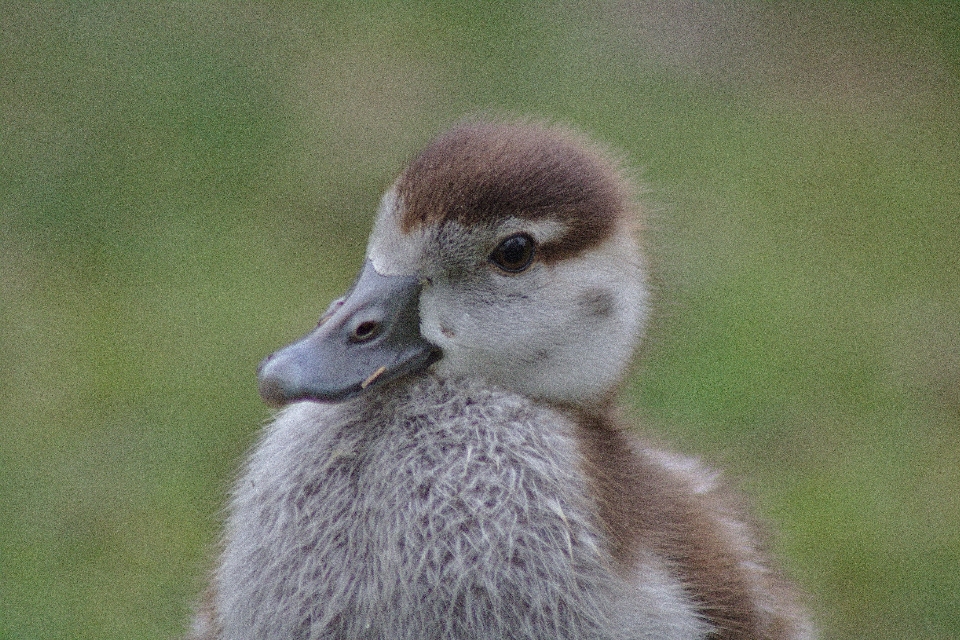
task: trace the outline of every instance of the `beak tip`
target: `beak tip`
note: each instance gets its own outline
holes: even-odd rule
[[[261,398],[266,404],[274,408],[281,408],[291,403],[303,400],[311,400],[319,402],[337,402],[363,390],[359,383],[351,386],[334,386],[319,384],[312,371],[305,370],[302,363],[291,357],[297,353],[282,350],[265,358],[260,364],[257,371],[258,391]]]
[[[257,374],[258,392],[262,400],[268,405],[274,408],[280,408],[295,400],[296,392],[291,388],[297,386],[292,384],[289,358],[276,358],[279,352],[275,352],[262,359],[257,368]]]
[[[259,380],[262,376],[263,370],[273,358],[275,354],[271,353],[271,354],[263,358],[260,362],[257,367],[256,374]]]
[[[287,404],[290,400],[285,391],[282,384],[276,378],[259,376],[258,383],[258,391],[261,398],[267,405],[275,408],[279,408]]]

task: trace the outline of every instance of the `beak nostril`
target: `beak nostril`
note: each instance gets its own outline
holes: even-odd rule
[[[351,335],[351,340],[358,342],[368,341],[380,333],[381,323],[374,321],[363,321],[355,328]]]

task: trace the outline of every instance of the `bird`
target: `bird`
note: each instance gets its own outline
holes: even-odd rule
[[[531,120],[463,120],[433,139],[410,162],[380,200],[360,274],[346,294],[330,304],[314,330],[264,359],[258,370],[258,393],[279,411],[252,450],[231,495],[221,551],[189,637],[206,640],[261,638],[375,638],[406,639],[529,638],[796,640],[817,636],[797,590],[768,557],[760,528],[717,472],[694,458],[646,443],[615,400],[642,336],[652,306],[647,263],[637,238],[642,214],[625,161],[571,127]]]

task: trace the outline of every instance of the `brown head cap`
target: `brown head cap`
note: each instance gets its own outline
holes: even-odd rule
[[[422,225],[441,225],[450,220],[469,226],[491,224],[508,217],[536,220],[553,219],[564,224],[566,231],[561,237],[541,247],[541,258],[550,261],[577,254],[600,243],[615,233],[621,221],[632,217],[632,193],[617,164],[574,134],[560,128],[525,123],[517,124],[478,122],[459,125],[436,138],[414,159],[397,181],[396,192],[403,208],[402,231],[408,232]]]

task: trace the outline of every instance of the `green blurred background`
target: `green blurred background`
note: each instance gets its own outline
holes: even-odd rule
[[[778,534],[774,548],[805,589],[827,638],[960,638],[960,4],[953,2],[636,2],[138,3],[1,3],[0,14],[0,638],[170,638],[182,633],[212,557],[230,481],[269,412],[257,398],[253,373],[259,358],[308,329],[357,270],[379,194],[420,144],[466,114],[527,115],[571,124],[626,154],[646,187],[647,233],[659,308],[624,400],[652,437],[717,464],[743,487]]]

